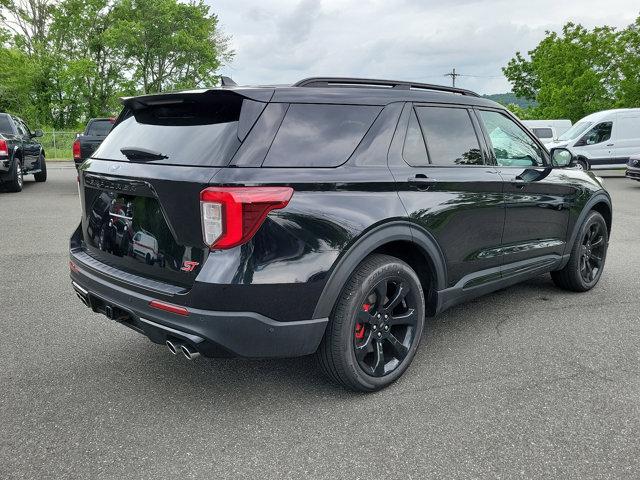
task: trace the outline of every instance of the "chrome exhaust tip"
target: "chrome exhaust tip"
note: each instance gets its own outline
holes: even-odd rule
[[[187,360],[193,360],[200,356],[200,354],[195,348],[188,346],[190,345],[181,344],[180,348],[183,354]]]
[[[166,340],[166,345],[168,348],[171,354],[176,355],[177,355],[180,344],[176,342],[174,342],[170,340]]]

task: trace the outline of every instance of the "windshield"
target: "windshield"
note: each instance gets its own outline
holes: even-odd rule
[[[0,133],[5,134],[13,134],[14,132],[9,119],[8,116],[4,115],[0,115]]]
[[[558,140],[562,141],[571,140],[576,138],[583,134],[592,124],[592,122],[579,122],[574,124],[571,128],[560,136],[559,136]]]

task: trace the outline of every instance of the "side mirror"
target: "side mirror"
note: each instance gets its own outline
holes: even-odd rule
[[[43,135],[43,131],[41,129],[37,129],[33,132],[32,136],[35,137],[42,137]]]
[[[553,148],[551,151],[551,162],[553,167],[562,168],[567,167],[571,165],[574,159],[573,154],[568,149],[564,148]]]

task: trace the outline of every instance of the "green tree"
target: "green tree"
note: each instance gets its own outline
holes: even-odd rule
[[[52,126],[56,128],[75,128],[91,117],[115,114],[119,109],[118,96],[217,84],[216,69],[232,58],[227,39],[220,32],[217,18],[202,1],[186,3],[175,0],[0,0],[0,109],[21,114],[33,126]]]
[[[58,91],[62,92],[62,97],[59,101],[65,103],[68,98],[72,102],[65,107],[68,117],[65,123],[71,123],[88,118],[113,114],[118,108],[116,96],[126,90],[127,81],[122,72],[123,57],[119,49],[108,43],[106,33],[113,23],[113,2],[109,0],[63,0],[53,12],[49,40],[60,66]],[[74,105],[80,105],[80,110],[74,109]],[[75,32],[69,37],[69,31]]]
[[[621,78],[619,50],[619,34],[612,28],[606,26],[588,30],[580,25],[568,23],[563,28],[561,33],[547,32],[545,37],[536,48],[529,52],[528,60],[519,51],[503,70],[504,74],[511,83],[515,94],[538,102],[530,114],[542,118],[568,118],[575,121],[592,112],[609,108],[616,104],[616,91]]]
[[[223,62],[230,60],[233,54],[229,49],[227,40],[219,31],[217,18],[201,0],[182,3],[175,0],[121,0],[114,8],[115,21],[108,31],[111,46],[120,48],[125,59],[125,64],[137,89],[143,93],[159,92],[171,89],[188,88],[217,83],[216,72]]]
[[[620,64],[621,78],[617,97],[619,106],[634,107],[640,107],[640,17],[638,17],[635,22],[622,32],[620,36],[620,53],[621,59]]]

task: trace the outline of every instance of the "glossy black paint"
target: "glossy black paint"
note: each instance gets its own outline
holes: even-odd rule
[[[474,108],[505,109],[485,99],[445,93],[365,88],[292,88],[231,89],[253,102],[250,107],[257,118],[252,128],[244,126],[242,143],[227,167],[179,166],[90,159],[79,168],[83,208],[82,227],[72,237],[71,257],[81,268],[71,276],[82,287],[85,271],[116,289],[202,311],[251,313],[279,322],[301,322],[328,317],[342,286],[359,261],[375,250],[394,254],[406,260],[422,276],[431,315],[459,301],[504,286],[503,278],[512,281],[561,267],[572,244],[572,237],[586,209],[601,208],[611,225],[610,200],[594,174],[569,168],[551,168],[545,147],[546,165],[538,167],[498,167],[488,147],[488,139]],[[332,168],[295,168],[295,157],[300,153],[280,145],[280,156],[292,158],[292,167],[269,167],[263,164],[290,103],[339,103],[382,107],[379,114],[347,162]],[[250,242],[232,249],[209,251],[203,242],[200,220],[199,192],[209,185],[287,185],[295,192],[286,209],[272,211]],[[413,168],[404,160],[402,150],[410,112],[414,106],[442,105],[468,110],[477,136],[478,149],[472,153],[483,165],[428,165]],[[154,237],[163,260],[150,263],[127,248],[101,250],[96,232],[113,221],[113,204],[137,218],[137,210],[154,209],[157,221],[116,226],[112,237],[122,242],[125,225],[132,238],[139,229]],[[171,326],[190,333],[196,331],[195,319],[172,318]],[[200,263],[190,274],[178,268],[185,259]],[[97,262],[82,262],[87,254]]]

